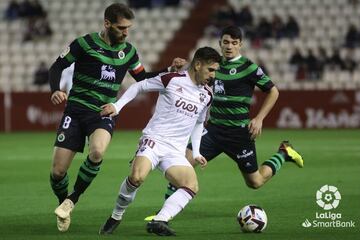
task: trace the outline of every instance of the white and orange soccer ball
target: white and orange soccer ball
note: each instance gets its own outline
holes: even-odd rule
[[[243,232],[249,232],[258,233],[263,232],[267,225],[267,216],[263,208],[260,207],[252,204],[243,207],[239,212],[237,216],[237,219]]]

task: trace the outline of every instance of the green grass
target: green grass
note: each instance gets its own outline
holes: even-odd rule
[[[172,222],[172,226],[177,232],[177,239],[286,239],[360,239],[360,130],[315,130],[299,131],[265,130],[257,142],[258,163],[262,163],[266,158],[272,156],[282,138],[289,138],[305,158],[305,167],[301,170],[293,164],[285,164],[280,171],[268,184],[257,190],[247,188],[235,164],[225,156],[221,156],[209,164],[205,170],[197,169],[200,186],[200,191],[194,200]],[[139,191],[136,200],[129,208],[120,227],[113,236],[101,237],[97,235],[97,231],[111,212],[120,183],[129,172],[128,163],[136,148],[140,132],[117,132],[107,152],[101,172],[77,205],[72,215],[72,225],[67,233],[59,233],[56,228],[56,220],[53,212],[57,202],[49,186],[49,172],[51,164],[52,146],[55,137],[55,133],[24,133],[0,134],[0,239],[117,239],[154,239],[159,237],[146,234],[143,218],[157,210],[162,205],[166,182],[158,171],[153,172]],[[305,219],[314,220],[316,212],[323,212],[315,202],[315,192],[325,184],[337,186],[342,197],[339,207],[331,212],[342,213],[342,221],[355,221],[356,228],[304,228],[300,225]],[[241,233],[235,217],[240,208],[249,203],[258,204],[266,210],[269,220],[267,229],[262,234],[247,234]],[[77,171],[86,154],[77,154],[70,171],[70,187],[73,184]]]

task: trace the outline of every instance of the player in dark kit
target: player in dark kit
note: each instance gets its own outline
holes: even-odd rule
[[[59,231],[67,231],[70,225],[70,214],[80,196],[87,188],[99,172],[103,157],[112,135],[115,123],[113,118],[100,116],[101,106],[107,103],[116,101],[116,97],[127,70],[137,82],[146,78],[153,77],[164,71],[154,72],[150,73],[145,71],[139,59],[136,49],[129,43],[125,41],[134,16],[133,11],[123,4],[113,4],[106,8],[104,15],[104,28],[101,32],[88,34],[74,40],[70,45],[60,56],[51,67],[49,79],[52,94],[50,99],[54,105],[67,101],[66,107],[57,134],[54,150],[52,167],[50,177],[51,186],[60,204],[55,210],[57,217],[57,224]],[[69,180],[67,172],[76,153],[83,152],[86,138],[88,136],[89,153],[86,159],[79,169],[73,192],[68,196],[68,184]],[[75,62],[75,67],[73,77],[73,84],[69,96],[61,90],[59,84],[62,71]],[[177,58],[173,60],[172,68],[180,67],[187,62],[182,59]]]
[[[210,116],[206,127],[206,131],[201,140],[200,153],[209,161],[213,159],[220,154],[224,153],[236,162],[244,178],[247,185],[251,188],[257,189],[263,185],[273,176],[278,172],[285,161],[293,162],[302,168],[304,163],[301,155],[297,153],[286,140],[281,143],[277,153],[265,161],[258,167],[256,154],[255,141],[256,137],[261,134],[263,121],[274,105],[279,95],[278,91],[271,80],[262,70],[259,66],[240,54],[240,49],[242,45],[242,32],[237,26],[231,26],[224,28],[221,34],[220,44],[223,60],[220,64],[220,68],[216,73],[215,79],[213,87],[214,93],[214,98],[210,110]],[[251,120],[249,114],[251,100],[255,86],[267,94],[267,95],[257,115]],[[194,165],[196,164],[192,157],[191,145],[188,145],[187,153],[187,159]],[[165,198],[169,197],[178,187],[169,184]],[[149,216],[144,220],[151,220],[153,216]]]

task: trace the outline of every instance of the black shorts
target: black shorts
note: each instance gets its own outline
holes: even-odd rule
[[[255,142],[250,139],[250,134],[247,128],[248,127],[242,128],[231,129],[227,127],[222,129],[211,125],[204,129],[204,134],[201,139],[200,152],[208,161],[210,161],[223,152],[236,162],[240,170],[245,173],[252,173],[258,170],[258,166],[257,162]],[[192,149],[191,143],[187,147],[190,149]]]
[[[68,105],[65,110],[61,121],[57,131],[57,135],[56,140],[54,146],[65,148],[77,152],[83,152],[86,140],[86,137],[88,137],[97,129],[105,129],[112,135],[115,124],[115,119],[108,117],[101,117],[99,112],[93,111],[80,106],[74,105]]]

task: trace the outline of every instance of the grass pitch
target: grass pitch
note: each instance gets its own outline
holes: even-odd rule
[[[212,161],[205,170],[197,169],[200,191],[194,200],[170,223],[177,232],[176,239],[207,239],[321,239],[360,239],[360,130],[310,130],[298,131],[265,129],[262,136],[257,140],[257,151],[259,165],[275,152],[281,140],[288,138],[305,158],[305,167],[301,169],[287,162],[273,179],[263,187],[257,190],[247,188],[235,164],[223,154]],[[129,162],[136,148],[140,132],[119,132],[115,133],[114,138],[108,150],[100,173],[87,191],[80,199],[72,215],[72,223],[68,233],[57,232],[54,211],[57,201],[50,188],[49,179],[54,133],[24,133],[0,134],[0,239],[75,239],[154,239],[159,237],[146,234],[144,217],[156,211],[161,207],[167,182],[158,171],[152,172],[138,193],[134,203],[130,206],[120,226],[112,236],[97,236],[98,229],[111,213],[120,183],[129,172]],[[245,234],[240,231],[236,218],[237,213],[242,206],[252,203],[257,204],[265,209],[269,219],[267,228],[262,234]],[[342,198],[338,207],[329,211],[322,210],[316,203],[316,191],[325,184],[336,186],[340,192]],[[333,221],[355,222],[355,228],[315,227],[316,222],[330,222],[332,219],[317,219],[316,215],[333,213],[342,216]],[[78,154],[75,159],[69,172],[71,188],[75,180],[77,170],[87,154]],[[301,225],[306,219],[313,223],[311,227],[306,228]]]

